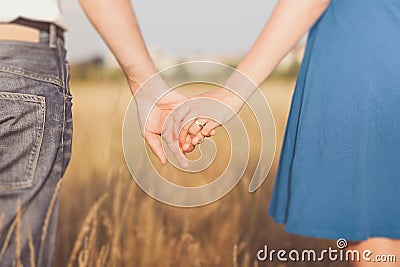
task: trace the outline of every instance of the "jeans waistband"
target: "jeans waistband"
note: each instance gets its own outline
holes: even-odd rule
[[[64,40],[64,30],[52,23],[46,22],[34,21],[22,18],[18,18],[11,23],[14,24],[21,25],[23,26],[39,30],[40,31],[46,32],[50,34],[50,39],[56,40],[54,39],[59,38],[63,40]]]
[[[55,34],[50,32],[40,31],[40,39],[38,43],[23,42],[15,41],[0,41],[0,72],[6,72],[17,75],[21,75],[30,78],[59,85],[64,87],[67,83],[65,78],[67,65],[66,60],[66,51],[64,47],[64,42],[61,38],[57,38]]]

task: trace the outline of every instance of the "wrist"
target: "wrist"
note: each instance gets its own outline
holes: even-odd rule
[[[163,102],[170,94],[169,92],[171,88],[165,81],[161,75],[155,74],[143,81],[135,91],[131,90],[134,94],[134,98],[136,102],[145,102],[156,103],[162,100],[163,98]],[[136,84],[132,85],[136,87]]]
[[[122,67],[122,69],[128,81],[131,90],[134,95],[136,91],[140,86],[141,86],[150,78],[155,75],[158,71],[152,62],[148,60],[144,61],[137,61],[133,64],[127,65]]]
[[[235,93],[231,91],[226,89],[222,89],[223,93],[222,101],[226,104],[235,112],[239,112],[245,103],[245,100],[244,100],[239,96]]]

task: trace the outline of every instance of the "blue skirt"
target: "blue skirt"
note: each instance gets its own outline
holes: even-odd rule
[[[314,237],[334,239],[343,238],[350,240],[364,240],[370,237],[381,237],[400,238],[400,0],[332,0],[330,6],[309,32],[306,50],[293,96],[280,157],[279,165],[269,213],[279,223],[285,224],[288,232]]]

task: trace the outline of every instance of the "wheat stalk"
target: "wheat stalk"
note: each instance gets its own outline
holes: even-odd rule
[[[5,215],[3,212],[0,216],[0,239],[2,235],[2,228],[5,216]]]
[[[9,243],[13,232],[17,222],[16,223],[16,219],[14,219],[14,220],[10,226],[10,227],[6,235],[5,242],[4,240],[3,246],[0,252],[0,263],[1,261],[1,260],[4,255]]]
[[[29,243],[30,259],[30,265],[31,267],[35,267],[35,250],[33,242],[32,232],[30,230],[29,232]]]
[[[237,244],[234,244],[233,249],[233,256],[232,254],[233,258],[233,267],[238,267],[237,256],[237,251],[238,247]]]
[[[120,221],[122,223],[121,227],[122,227],[129,210],[131,209],[131,202],[134,195],[134,193],[133,186],[130,186],[128,190],[128,194],[125,200],[125,202],[124,207],[123,207],[121,216]]]
[[[247,252],[246,252],[243,259],[243,263],[242,266],[245,267],[249,267],[250,265],[250,261],[251,263],[250,258],[250,254]]]
[[[96,267],[102,267],[106,266],[106,263],[110,248],[108,244],[107,245],[103,245],[100,250],[99,256],[98,256],[96,264]]]
[[[9,229],[6,235],[6,237],[4,241],[3,246],[0,252],[0,262],[6,251],[8,247],[9,243],[11,239],[12,234],[14,231],[15,227],[19,224],[20,224],[20,217],[24,210],[25,209],[20,208],[20,200],[18,200],[17,205],[17,214],[15,218],[11,224]],[[4,215],[3,213],[2,220],[4,219]],[[16,239],[18,239],[17,236]],[[18,243],[17,246],[18,247]],[[16,249],[18,250],[18,248]],[[19,238],[20,240],[20,237]]]
[[[62,182],[61,178],[57,183],[56,187],[55,188],[48,208],[46,214],[44,222],[42,229],[41,241],[39,251],[38,262],[38,266],[42,266],[42,261],[43,257],[44,247],[47,235],[47,231],[50,223],[51,216],[53,212],[57,197],[61,187]]]
[[[21,203],[20,199],[18,199],[17,204],[16,226],[15,238],[16,246],[16,266],[20,267],[22,266],[21,257],[21,239],[22,241],[21,234],[21,214],[20,203]]]
[[[81,267],[87,267],[89,262],[89,254],[88,245],[87,247],[88,240],[87,236],[85,236],[84,241],[83,249],[79,252],[78,259],[78,266]]]
[[[5,238],[2,248],[0,252],[0,262],[5,253],[7,249],[13,233],[16,226],[17,226],[19,218],[20,217],[16,216],[10,226]],[[25,206],[21,208],[18,206],[20,206],[20,202],[18,202],[17,205],[17,210],[20,215],[25,211],[26,207],[27,206]],[[3,218],[4,220],[4,215]]]
[[[120,213],[121,209],[122,182],[121,173],[121,169],[118,177],[117,184],[115,188],[115,191],[113,200],[112,215],[114,219],[113,228],[114,229],[112,238],[111,243],[112,244],[111,249],[111,266],[118,266],[117,262],[118,262],[121,256],[120,250],[119,246],[120,246],[119,242],[121,229]]]
[[[98,210],[106,199],[107,199],[108,195],[104,194],[92,207],[85,219],[82,227],[78,235],[78,237],[75,243],[70,257],[68,262],[67,267],[73,267],[75,261],[78,255],[79,251],[81,247],[86,234],[86,233],[90,231],[90,226],[91,222],[97,213]]]
[[[93,220],[92,227],[92,228],[89,235],[89,240],[87,248],[88,254],[88,260],[97,256],[93,254],[96,252],[94,248],[96,243],[96,237],[98,222],[98,218],[96,215]]]
[[[105,211],[101,211],[101,216],[102,220],[101,221],[103,226],[104,226],[106,233],[109,236],[107,237],[111,237],[113,233],[113,229],[112,222],[110,217]]]

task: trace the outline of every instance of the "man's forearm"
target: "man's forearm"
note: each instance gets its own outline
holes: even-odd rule
[[[157,70],[149,54],[142,37],[139,26],[130,1],[128,0],[80,0],[80,4],[93,25],[102,37],[118,61],[122,68],[130,83],[131,89],[133,93],[144,81],[157,72]]]

